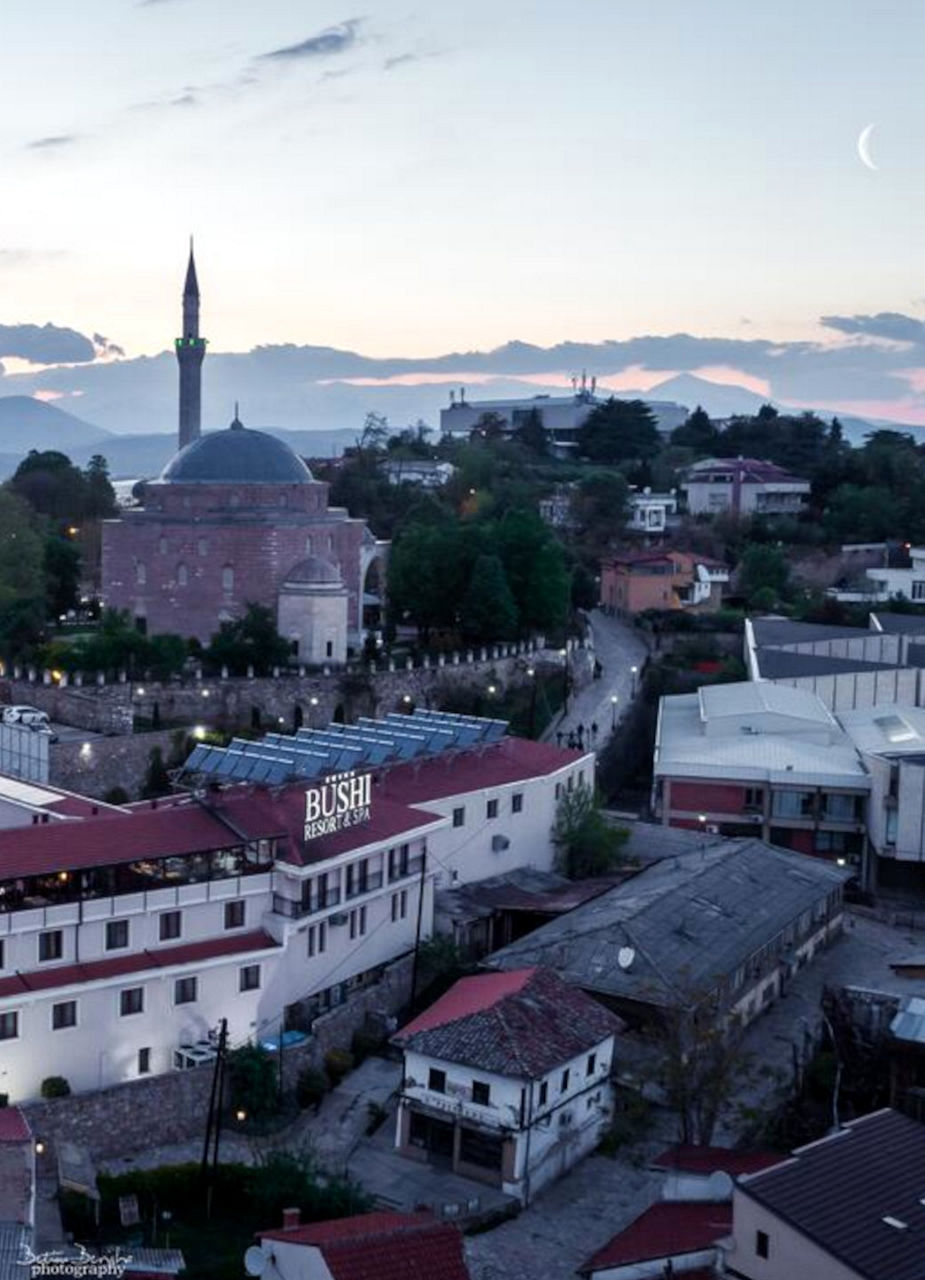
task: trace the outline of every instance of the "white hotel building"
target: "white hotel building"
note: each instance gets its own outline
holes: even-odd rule
[[[505,736],[500,722],[418,713],[373,721],[216,748],[198,747],[185,766],[190,793],[120,809],[83,802],[52,820],[0,831],[0,1089],[13,1103],[37,1096],[44,1077],[62,1074],[77,1092],[208,1060],[219,1021],[227,1018],[230,1045],[278,1035],[291,1005],[310,1016],[333,1006],[415,945],[420,909],[420,937],[432,933],[434,885],[469,882],[521,867],[551,868],[554,855],[551,834],[557,800],[565,789],[593,780],[591,756]],[[346,770],[368,779],[368,805],[333,808],[327,779]],[[306,833],[306,812],[319,810],[337,828],[319,835],[316,821]]]

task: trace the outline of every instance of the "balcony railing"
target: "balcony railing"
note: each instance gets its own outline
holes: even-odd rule
[[[419,875],[422,869],[424,861],[423,857],[419,856],[409,859],[405,864],[397,865],[389,871],[389,883],[393,883],[400,880]]]
[[[354,884],[348,885],[344,900],[350,900],[359,897],[382,887],[383,883],[383,876],[382,871],[366,875],[365,879],[359,880]]]
[[[288,898],[278,894],[273,894],[273,909],[274,913],[297,919],[338,905],[340,901],[340,889],[329,889],[325,893],[301,900]]]

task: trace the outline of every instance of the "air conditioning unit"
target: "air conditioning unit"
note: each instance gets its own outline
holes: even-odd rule
[[[331,915],[328,919],[328,924],[333,927],[345,926],[348,922],[349,916],[347,912],[341,912]]]
[[[502,835],[493,835],[491,845],[492,852],[500,852],[509,848],[510,842],[508,838]]]

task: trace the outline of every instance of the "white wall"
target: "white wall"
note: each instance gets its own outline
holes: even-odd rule
[[[804,1236],[748,1196],[744,1188],[736,1187],[733,1198],[733,1247],[728,1256],[728,1265],[748,1280],[794,1280],[798,1277],[815,1280],[858,1280],[859,1273],[833,1258]],[[769,1240],[768,1259],[758,1258],[755,1248],[757,1230],[765,1231]]]

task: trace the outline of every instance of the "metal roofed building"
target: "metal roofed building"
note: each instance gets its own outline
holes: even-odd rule
[[[871,615],[869,628],[828,626],[774,617],[747,618],[745,622],[743,658],[751,680],[766,680],[805,689],[815,694],[832,710],[851,709],[886,702],[906,701],[915,704],[922,700],[922,670],[925,666],[925,651],[914,643],[919,633],[893,632],[876,625],[876,615]]]
[[[867,834],[872,854],[864,877],[867,887],[900,890],[921,890],[925,885],[925,710],[915,705],[885,704],[838,713],[838,720],[859,754],[870,779],[870,795],[867,807]]]
[[[564,981],[587,990],[633,1022],[646,1022],[696,995],[718,992],[724,1005],[749,1021],[784,989],[790,976],[840,933],[843,921],[843,886],[850,873],[835,866],[753,840],[707,839],[699,852],[667,859],[642,870],[637,876],[493,954],[486,963],[504,970],[539,964],[554,969]]]
[[[744,1280],[792,1280],[796,1277],[818,1280],[921,1280],[924,1264],[922,1241],[925,1228],[925,1126],[895,1111],[882,1110],[852,1121],[823,1139],[795,1150],[790,1158],[770,1168],[738,1180],[733,1197],[733,1230],[725,1261],[726,1273]]]
[[[763,681],[704,686],[696,693],[661,698],[654,751],[652,807],[662,824],[693,829],[711,827],[726,835],[754,835],[777,845],[861,865],[865,847],[865,809],[871,781],[851,740],[829,710],[812,692]]]
[[[685,471],[681,486],[686,495],[689,514],[713,516],[728,513],[737,518],[759,515],[799,514],[803,509],[811,489],[809,481],[795,476],[768,460],[741,458],[733,459],[705,459],[694,464]]]
[[[15,1102],[35,1096],[51,1062],[63,1061],[74,1092],[103,1086],[214,1058],[214,1029],[226,1017],[232,1045],[278,1036],[281,1025],[309,1027],[314,1017],[341,1002],[432,933],[434,889],[527,867],[550,870],[555,856],[551,834],[559,796],[592,775],[592,755],[506,736],[504,722],[422,712],[349,726],[342,725],[193,751],[182,774],[190,793],[121,808],[94,805],[63,820],[0,831],[0,1060],[3,1088]]]

